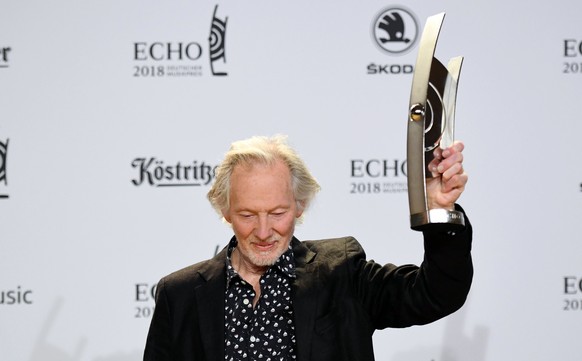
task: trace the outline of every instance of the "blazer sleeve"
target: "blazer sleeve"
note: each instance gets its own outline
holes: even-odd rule
[[[472,226],[466,217],[466,227],[457,233],[444,231],[424,232],[424,244],[425,250],[424,259],[420,267],[413,265],[396,266],[391,263],[383,266],[371,261],[366,261],[366,256],[362,248],[355,240],[346,244],[347,259],[354,275],[353,282],[354,290],[370,318],[373,328],[378,329],[389,327],[405,327],[433,322],[456,311],[464,304],[472,282],[473,270],[471,255]]]
[[[170,320],[171,320],[169,304],[166,291],[165,281],[163,278],[158,284],[156,290],[156,303],[155,308],[147,338],[143,361],[171,361],[171,356],[169,352],[171,349],[171,333],[172,335]]]

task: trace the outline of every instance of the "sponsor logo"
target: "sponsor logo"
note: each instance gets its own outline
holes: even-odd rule
[[[382,9],[373,19],[371,29],[372,41],[375,45],[383,54],[387,54],[394,57],[404,55],[410,52],[416,46],[419,36],[419,28],[416,16],[409,10],[403,7],[397,6]],[[413,74],[414,70],[414,66],[409,63],[395,62],[388,63],[370,62],[366,68],[366,73],[370,75],[400,75]]]
[[[10,64],[9,60],[11,51],[12,51],[11,47],[0,46],[0,68],[8,68]]]
[[[570,38],[571,39],[563,39],[563,54],[564,60],[562,70],[564,74],[582,74],[582,40]]]
[[[135,303],[134,310],[134,318],[150,318],[153,313],[155,305],[155,297],[157,284],[155,283],[152,284],[148,283],[136,283],[134,286]]]
[[[155,157],[140,157],[134,159],[130,165],[137,171],[137,176],[130,181],[136,186],[147,185],[157,187],[190,186],[204,186],[209,185],[214,178],[215,167],[203,161],[180,162],[170,163]]]
[[[413,64],[382,64],[370,63],[367,67],[367,74],[374,75],[376,74],[381,75],[383,74],[388,75],[393,74],[391,75],[398,74],[412,74],[414,69]]]
[[[210,21],[210,30],[207,42],[198,40],[184,41],[138,41],[133,44],[133,77],[159,78],[164,77],[201,77],[208,73],[212,76],[226,76],[226,42],[225,44],[228,17],[217,17],[218,5],[216,5]],[[206,67],[210,68],[210,72],[206,71]]]
[[[417,42],[419,30],[418,22],[414,14],[410,11],[402,7],[393,7],[382,10],[375,18],[372,25],[372,36],[377,46],[383,51],[391,55],[400,55],[405,54],[410,51]]]
[[[0,199],[5,199],[9,197],[8,194],[3,193],[2,187],[7,186],[7,172],[6,168],[7,158],[8,143],[8,139],[4,142],[0,142]]]
[[[563,279],[563,293],[564,297],[562,309],[565,311],[582,311],[582,277],[570,276],[564,276]]]
[[[209,45],[210,63],[212,75],[217,76],[225,76],[228,74],[223,71],[219,71],[215,70],[215,63],[221,61],[226,64],[225,47],[226,30],[227,22],[227,16],[223,20],[217,17],[216,16],[218,5],[216,5],[214,11],[211,26],[209,40]]]
[[[350,162],[350,174],[351,180],[349,190],[350,194],[369,194],[392,193],[398,193],[407,192],[407,182],[406,175],[407,167],[406,160],[398,159],[352,159]]]
[[[0,290],[0,305],[31,305],[33,302],[32,295],[33,291],[29,289],[24,289],[20,286],[18,286],[14,289]]]

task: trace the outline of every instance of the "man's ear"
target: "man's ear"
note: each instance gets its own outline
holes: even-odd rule
[[[305,209],[305,201],[298,201],[296,202],[297,206],[295,217],[298,218],[302,215]]]
[[[222,212],[221,212],[223,216],[223,217],[228,223],[232,223],[231,220],[231,218],[229,214],[226,210],[222,210]]]

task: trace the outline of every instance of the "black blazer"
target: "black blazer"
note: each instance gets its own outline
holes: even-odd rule
[[[301,242],[293,238],[292,245],[296,261],[296,279],[292,286],[298,361],[374,360],[372,335],[375,330],[390,327],[404,327],[432,322],[453,312],[462,306],[469,291],[473,272],[470,253],[472,232],[469,224],[464,231],[456,234],[442,233],[425,234],[425,257],[420,267],[409,265],[397,267],[391,264],[381,265],[367,260],[363,249],[355,239],[350,237],[335,239]],[[163,278],[157,286],[156,304],[147,339],[144,356],[144,361],[211,360],[224,361],[224,301],[226,282],[225,266],[226,248],[213,258],[188,267]]]

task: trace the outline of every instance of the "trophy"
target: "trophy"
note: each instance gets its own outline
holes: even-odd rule
[[[443,209],[428,209],[427,187],[426,180],[432,178],[432,174],[427,165],[434,159],[433,152],[438,147],[445,149],[452,145],[454,140],[454,121],[457,86],[463,59],[459,57],[452,58],[446,67],[434,56],[436,45],[445,14],[441,13],[428,18],[420,42],[419,51],[413,77],[409,109],[409,117],[407,135],[407,164],[408,188],[411,229],[420,231],[430,228],[440,228],[450,230],[464,227],[464,217],[462,212]]]

